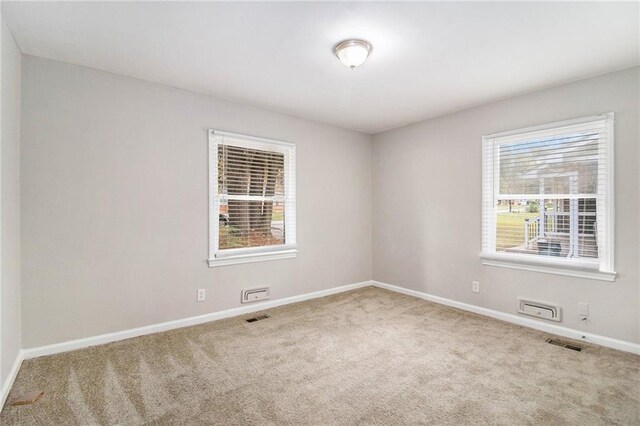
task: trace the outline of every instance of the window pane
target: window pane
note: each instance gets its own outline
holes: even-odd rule
[[[613,112],[595,116],[579,118],[521,129],[505,131],[483,137],[482,252],[489,265],[494,260],[516,263],[544,264],[559,268],[595,270],[608,273],[604,278],[608,280],[614,275],[612,221],[613,193],[609,193],[613,176]],[[556,269],[545,268],[544,272],[561,273]]]
[[[572,135],[499,146],[500,182],[500,194],[597,194],[598,166],[598,133],[582,135]]]
[[[496,251],[513,253],[576,258],[598,258],[597,236],[596,205],[596,199],[544,199],[530,198],[522,199],[499,200],[496,207]]]
[[[225,145],[219,145],[218,150],[218,190],[220,194],[237,195],[278,196],[284,196],[284,153],[272,152]]]
[[[271,201],[250,201],[222,200],[220,205],[219,228],[219,249],[226,249],[281,245],[285,243],[284,220],[284,203]]]
[[[234,196],[250,196],[267,198],[274,197],[284,197],[284,175],[285,157],[283,153],[266,151],[220,144],[218,148],[218,188],[220,195],[219,240],[218,249],[226,249],[281,245],[285,243],[284,222],[284,202],[275,200],[237,200]]]

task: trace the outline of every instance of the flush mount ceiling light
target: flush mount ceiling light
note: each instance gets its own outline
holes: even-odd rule
[[[372,45],[367,41],[355,39],[348,39],[337,44],[334,48],[334,53],[344,65],[352,69],[354,69],[365,62],[372,50]]]

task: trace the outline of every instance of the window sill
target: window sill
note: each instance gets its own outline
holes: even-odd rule
[[[247,254],[241,254],[220,258],[208,259],[208,265],[210,268],[230,265],[268,261],[295,258],[297,255],[298,249],[290,249],[288,250],[272,251],[268,252]]]
[[[524,259],[518,257],[507,255],[495,254],[481,254],[482,265],[537,272],[568,276],[611,282],[615,281],[616,272],[609,272],[597,270],[597,266],[585,265],[563,265],[561,261],[552,262],[548,260]]]

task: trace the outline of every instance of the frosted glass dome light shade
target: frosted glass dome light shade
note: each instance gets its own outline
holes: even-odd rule
[[[372,50],[371,44],[363,40],[350,39],[341,42],[336,45],[334,49],[335,54],[344,65],[352,69],[354,69],[364,63]]]

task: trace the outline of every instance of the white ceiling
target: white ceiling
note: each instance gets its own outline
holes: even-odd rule
[[[639,64],[639,2],[621,3],[508,3],[482,2],[380,3],[368,2],[346,3],[187,3],[183,2],[103,3],[21,3],[3,2],[3,16],[24,53],[122,74],[366,132],[373,133],[503,98]],[[375,48],[367,64],[351,72],[332,55],[332,46],[340,40],[355,37],[368,39]]]

